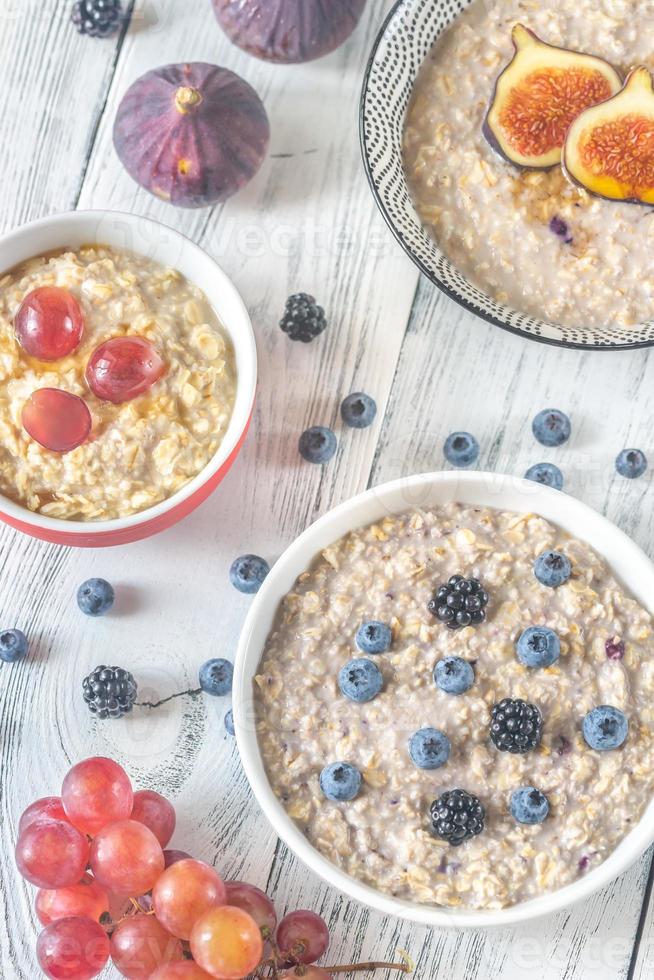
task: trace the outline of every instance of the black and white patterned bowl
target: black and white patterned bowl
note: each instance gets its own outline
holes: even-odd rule
[[[496,302],[466,279],[447,258],[423,227],[412,203],[402,164],[402,136],[406,111],[419,69],[436,40],[469,4],[472,0],[398,0],[387,17],[374,44],[364,78],[360,107],[360,135],[363,157],[370,185],[379,208],[395,237],[422,272],[444,292],[462,306],[485,320],[519,335],[554,345],[587,349],[625,349],[654,346],[654,320],[630,328],[612,327],[575,328],[540,320]]]

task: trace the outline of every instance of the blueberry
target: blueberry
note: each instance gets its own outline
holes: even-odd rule
[[[25,657],[28,651],[28,641],[26,636],[21,630],[15,629],[10,629],[0,632],[0,660],[10,664],[18,661]]]
[[[354,766],[345,762],[336,762],[325,767],[320,774],[320,788],[327,799],[337,802],[352,801],[358,794],[361,786],[361,774]]]
[[[337,447],[336,437],[331,429],[321,426],[314,426],[301,433],[298,446],[300,454],[306,461],[317,464],[326,464],[335,455]]]
[[[376,402],[367,394],[361,392],[357,392],[349,395],[344,399],[341,405],[341,416],[344,423],[350,427],[355,428],[365,428],[371,425],[376,417],[377,409]]]
[[[531,466],[525,474],[525,479],[553,488],[557,490],[562,490],[564,481],[562,472],[558,467],[553,464],[546,462],[542,462]]]
[[[571,564],[568,558],[560,552],[552,550],[543,552],[536,560],[533,567],[535,577],[542,584],[547,587],[556,588],[568,581],[571,574]]]
[[[362,624],[357,631],[355,641],[357,646],[363,653],[376,655],[381,654],[389,650],[392,642],[392,634],[389,626],[379,621],[369,621]]]
[[[222,696],[227,694],[232,690],[233,672],[233,664],[226,660],[221,658],[207,660],[202,666],[199,673],[199,681],[201,689],[206,693],[215,696]]]
[[[234,736],[235,734],[233,711],[231,708],[224,716],[224,726],[226,731],[230,736]]]
[[[615,462],[615,466],[618,473],[622,476],[629,479],[634,479],[643,475],[647,468],[647,459],[645,455],[641,450],[635,449],[625,449],[619,453]]]
[[[268,563],[262,558],[256,555],[248,554],[236,558],[230,567],[229,574],[230,582],[239,591],[246,594],[254,594],[259,590],[270,570]]]
[[[412,760],[418,768],[430,770],[439,768],[447,762],[450,754],[450,742],[447,736],[442,731],[429,727],[425,727],[414,733],[409,741],[409,752]]]
[[[560,643],[558,635],[548,627],[540,626],[531,626],[524,630],[518,639],[516,645],[517,658],[526,666],[532,668],[542,668],[549,667],[559,659],[560,653]]]
[[[569,439],[571,431],[570,420],[566,414],[556,409],[545,409],[536,415],[532,423],[532,432],[537,441],[545,446],[552,447],[560,446]]]
[[[549,803],[546,796],[533,786],[524,786],[514,791],[511,797],[510,809],[513,816],[517,822],[530,825],[542,823],[549,814]]]
[[[616,749],[622,746],[627,737],[629,725],[627,717],[621,710],[609,705],[602,705],[591,710],[585,717],[583,721],[583,736],[588,745],[593,749],[604,751]]]
[[[471,688],[475,679],[474,671],[471,664],[459,657],[449,656],[437,662],[434,671],[434,680],[439,689],[449,694],[458,695],[463,694]]]
[[[454,432],[446,439],[443,450],[446,460],[452,465],[456,467],[466,467],[471,465],[476,462],[479,456],[479,446],[477,441],[474,436],[466,432]]]
[[[77,600],[80,610],[87,615],[97,617],[105,615],[111,608],[114,602],[115,595],[114,590],[110,583],[100,578],[92,578],[82,583],[77,592]]]
[[[350,661],[341,668],[338,675],[338,681],[340,689],[343,695],[352,701],[359,703],[364,703],[373,699],[381,690],[383,686],[383,679],[381,671],[372,661],[364,658],[358,658]]]

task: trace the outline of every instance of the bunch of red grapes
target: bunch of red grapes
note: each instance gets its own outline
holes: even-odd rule
[[[120,974],[131,980],[236,980],[246,977],[303,977],[307,980],[328,980],[330,974],[312,965],[326,950],[330,936],[325,922],[312,911],[293,911],[279,922],[272,902],[262,890],[244,882],[224,882],[212,867],[180,851],[164,850],[173,836],[176,820],[173,804],[157,793],[149,790],[134,792],[128,774],[113,760],[96,756],[74,766],[64,779],[61,796],[41,799],[29,806],[20,819],[16,856],[19,872],[38,888],[35,912],[44,927],[37,940],[37,957],[42,971],[53,980],[89,980],[99,974],[111,957]]]

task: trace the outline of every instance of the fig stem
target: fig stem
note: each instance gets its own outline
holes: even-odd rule
[[[196,107],[202,102],[203,97],[200,91],[196,88],[189,86],[181,86],[176,90],[175,97],[175,105],[178,111],[184,114]]]

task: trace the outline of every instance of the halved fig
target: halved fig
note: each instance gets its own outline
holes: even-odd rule
[[[601,58],[568,50],[548,44],[519,22],[511,31],[516,55],[498,78],[483,130],[485,136],[493,148],[513,164],[524,168],[547,169],[560,163],[566,135],[571,124],[580,113],[589,107],[606,100],[621,89],[622,79],[616,70]]]
[[[654,80],[649,70],[641,66],[631,72],[622,90],[612,98],[583,112],[573,123],[566,139],[563,162],[566,174],[576,183],[595,195],[610,199],[654,205]]]

